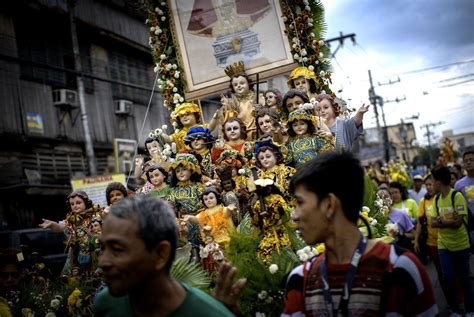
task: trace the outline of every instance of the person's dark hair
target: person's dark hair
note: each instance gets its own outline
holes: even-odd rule
[[[269,150],[275,155],[276,159],[276,163],[277,165],[283,163],[283,159],[284,161],[282,154],[273,147],[264,145],[264,146],[259,147],[255,154],[256,164],[259,168],[263,168],[258,158],[259,153],[262,152]]]
[[[291,180],[289,191],[293,194],[297,186],[303,186],[309,191],[315,194],[320,201],[325,198],[331,193],[335,195],[340,200],[345,217],[351,222],[356,223],[359,217],[359,213],[362,207],[364,192],[364,171],[359,161],[354,155],[349,152],[331,152],[319,155],[318,157],[304,164],[294,175]],[[351,176],[351,182],[341,181],[349,175]]]
[[[131,220],[138,223],[138,234],[144,243],[149,252],[161,241],[168,241],[171,245],[171,253],[165,268],[169,271],[175,258],[175,254],[178,239],[176,221],[175,215],[171,207],[166,201],[145,195],[135,195],[121,200],[110,207],[109,216],[114,216],[118,218]]]
[[[224,140],[228,141],[228,139],[225,133],[225,127],[227,123],[236,122],[238,122],[239,123],[241,135],[240,136],[241,139],[246,140],[247,138],[247,130],[245,125],[242,120],[237,117],[231,117],[223,124],[222,129]]]
[[[152,164],[146,171],[146,177],[148,181],[148,182],[152,183],[151,182],[149,174],[154,171],[157,170],[158,170],[162,173],[164,177],[164,181],[166,182],[168,177],[168,173],[164,167],[158,164]]]
[[[119,182],[112,182],[108,184],[106,188],[106,196],[107,204],[109,205],[111,204],[110,199],[110,193],[115,190],[117,190],[121,192],[123,194],[124,198],[128,196],[128,194],[127,190],[123,184]]]
[[[307,134],[310,135],[315,135],[316,131],[313,123],[309,120],[303,120],[308,126],[307,130]],[[297,121],[292,121],[294,122],[288,123],[289,127],[288,131],[287,132],[290,137],[295,137],[297,136],[292,127],[293,123]]]
[[[234,78],[243,77],[247,80],[249,86],[249,90],[254,91],[254,87],[253,83],[250,78],[246,73],[237,73],[233,75],[232,76],[229,81],[229,88],[230,88],[232,93],[235,93],[235,91],[233,87],[232,82]]]
[[[474,147],[469,147],[468,149],[464,151],[462,157],[464,161],[465,156],[469,154],[474,154]]]
[[[85,205],[85,210],[89,209],[93,207],[93,203],[89,198],[86,192],[78,190],[79,191],[75,191],[69,194],[66,199],[66,203],[68,212],[71,212],[70,199],[77,197],[80,197],[83,201]]]
[[[220,194],[216,188],[212,187],[206,187],[203,191],[201,196],[203,204],[205,205],[204,200],[204,196],[206,196],[212,193],[215,195],[217,203],[217,205],[222,204],[222,198]]]
[[[427,174],[429,175],[426,175],[423,181],[424,183],[429,180],[434,181],[432,174]],[[432,195],[431,195],[427,192],[424,197],[426,201],[427,200],[428,200],[432,198]]]
[[[399,190],[401,194],[402,201],[405,201],[408,197],[407,189],[400,183],[395,181],[396,182],[390,182],[389,187],[391,188],[395,188]]]
[[[289,115],[288,108],[286,107],[286,103],[289,98],[294,98],[295,96],[299,96],[303,101],[305,103],[309,103],[310,101],[308,95],[304,92],[297,89],[290,89],[284,96],[282,101],[281,108],[286,116],[287,118]]]
[[[448,167],[438,165],[432,169],[431,173],[435,181],[439,181],[443,184],[447,186],[449,186],[451,182],[451,173]]]
[[[273,93],[277,102],[277,108],[279,108],[282,100],[282,94],[278,89],[274,88],[267,89],[269,90],[264,91],[263,96],[265,98],[267,93]]]

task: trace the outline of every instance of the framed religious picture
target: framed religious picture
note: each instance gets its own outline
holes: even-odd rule
[[[247,74],[255,78],[257,73],[259,80],[263,80],[290,72],[295,66],[287,37],[284,31],[285,27],[279,0],[252,0],[248,1],[230,0],[169,0],[172,17],[172,23],[174,42],[178,47],[178,57],[185,72],[185,79],[187,84],[186,99],[195,99],[210,95],[229,89],[229,79],[224,71],[225,67],[239,61],[244,61]]]
[[[126,174],[130,172],[133,167],[134,162],[133,160],[135,152],[137,145],[137,140],[122,139],[116,138],[115,137],[114,142],[115,169],[117,173],[124,173]]]

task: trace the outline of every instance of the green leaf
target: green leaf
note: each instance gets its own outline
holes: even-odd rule
[[[176,259],[171,269],[171,276],[177,280],[190,286],[204,290],[208,289],[211,282],[211,278],[208,274],[200,265],[192,263],[188,263],[188,259],[184,258]]]

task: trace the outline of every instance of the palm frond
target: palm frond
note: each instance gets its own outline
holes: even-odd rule
[[[177,280],[190,286],[198,288],[204,290],[208,289],[211,282],[211,279],[207,272],[198,265],[193,263],[188,263],[188,259],[184,258],[178,258],[173,264],[171,271],[171,276]]]

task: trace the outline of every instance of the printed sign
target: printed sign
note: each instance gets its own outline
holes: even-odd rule
[[[116,174],[112,175],[109,175],[93,177],[88,177],[79,179],[75,179],[71,180],[71,184],[73,191],[81,190],[87,193],[87,194],[94,204],[101,205],[99,206],[103,207],[107,206],[106,193],[106,188],[109,183],[114,182],[119,182],[126,186],[125,175],[123,174]]]

